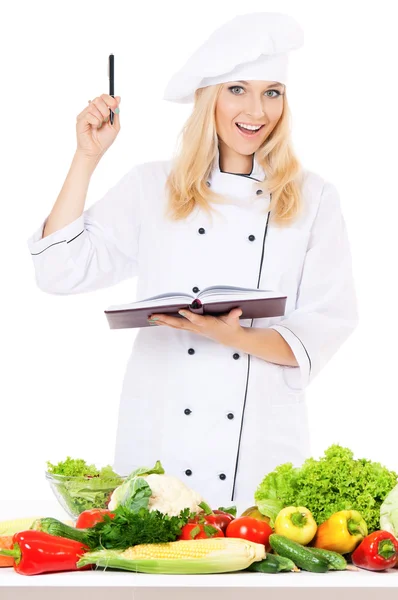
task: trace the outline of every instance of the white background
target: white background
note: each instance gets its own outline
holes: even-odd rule
[[[319,456],[333,442],[350,447],[358,457],[375,459],[398,471],[397,432],[396,340],[398,331],[394,295],[397,273],[396,222],[398,217],[396,188],[397,156],[397,51],[393,2],[232,1],[97,2],[12,2],[2,8],[1,136],[2,140],[1,317],[0,500],[23,499],[35,505],[52,497],[44,475],[47,460],[60,461],[68,455],[101,465],[112,463],[121,384],[136,330],[110,331],[103,311],[108,305],[135,301],[136,279],[103,290],[65,297],[46,294],[36,287],[32,261],[26,241],[50,212],[68,172],[76,145],[75,120],[89,99],[108,92],[107,61],[109,53],[115,53],[115,95],[121,95],[121,132],[95,171],[90,184],[86,207],[94,203],[136,163],[169,158],[192,105],[179,105],[161,100],[168,80],[217,26],[239,14],[264,10],[286,12],[297,19],[305,31],[305,46],[291,54],[288,89],[294,147],[303,165],[335,184],[339,191],[351,245],[360,312],[360,326],[307,389],[313,456]]]

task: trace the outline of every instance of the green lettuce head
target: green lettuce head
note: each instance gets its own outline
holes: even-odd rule
[[[398,538],[398,485],[396,485],[386,497],[380,508],[380,525],[381,529],[389,532]]]

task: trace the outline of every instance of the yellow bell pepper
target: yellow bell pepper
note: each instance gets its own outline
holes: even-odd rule
[[[312,545],[317,548],[334,551],[343,554],[352,552],[367,535],[368,531],[366,523],[359,512],[354,510],[344,510],[335,513],[319,526]]]
[[[283,535],[289,539],[304,545],[308,544],[315,536],[317,529],[317,525],[311,513],[307,508],[290,506],[283,509],[279,512],[276,518],[274,528],[276,534]]]

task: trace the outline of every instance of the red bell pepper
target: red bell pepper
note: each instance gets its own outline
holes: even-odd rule
[[[94,508],[96,509],[85,510],[81,513],[78,518],[74,526],[79,529],[84,529],[93,527],[99,522],[103,522],[103,515],[108,515],[111,519],[116,515],[107,509]]]
[[[194,520],[199,523],[205,523],[213,525],[220,528],[224,533],[227,527],[232,520],[234,520],[234,516],[230,513],[220,510],[216,510],[212,511],[208,504],[203,501],[199,505],[204,511],[196,514]]]
[[[78,569],[76,564],[81,557],[86,551],[90,551],[89,547],[77,541],[51,535],[42,531],[28,530],[14,534],[13,539],[13,549],[1,550],[0,554],[14,557],[14,570],[19,573],[25,575],[33,575],[43,573],[62,571],[73,571],[90,569],[92,565],[87,565]]]
[[[180,536],[177,538],[180,540],[184,540],[203,539],[217,537],[225,537],[223,531],[218,527],[209,523],[189,522],[182,527]]]
[[[386,531],[375,531],[364,538],[364,539],[352,554],[351,557],[354,565],[361,568],[375,571],[379,571],[395,567],[398,561],[398,542],[392,534]]]
[[[220,510],[212,511],[208,504],[202,501],[199,505],[203,510],[190,519],[188,523],[182,527],[181,533],[178,539],[188,540],[197,539],[203,539],[211,537],[225,537],[225,530],[234,517],[231,513]]]

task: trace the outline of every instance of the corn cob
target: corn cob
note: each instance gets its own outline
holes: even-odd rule
[[[238,538],[209,538],[197,540],[181,540],[158,544],[144,544],[133,546],[122,551],[118,550],[102,550],[85,553],[77,564],[78,568],[88,564],[96,564],[96,566],[150,573],[185,574],[219,573],[243,570],[250,566],[253,562],[265,559],[265,545]]]

